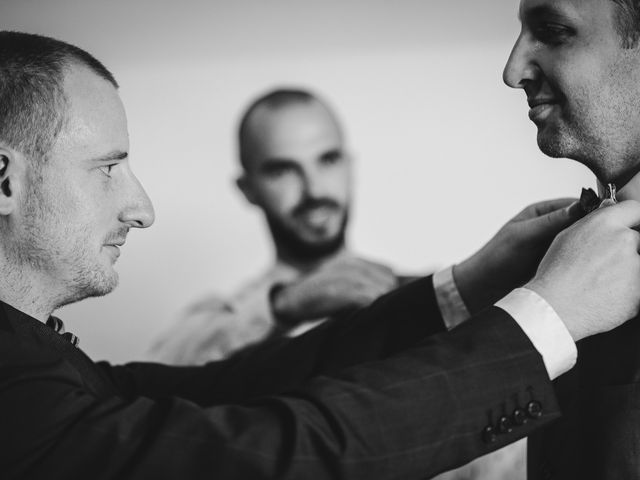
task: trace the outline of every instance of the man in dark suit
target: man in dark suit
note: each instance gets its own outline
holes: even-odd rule
[[[150,364],[131,364],[119,367],[91,361],[77,346],[78,341],[52,313],[61,305],[110,292],[118,283],[114,265],[130,229],[150,227],[155,217],[150,201],[129,166],[126,119],[114,77],[96,59],[78,48],[46,37],[0,31],[0,406],[2,411],[0,465],[3,478],[332,478],[422,478],[452,468],[523,437],[560,416],[550,381],[575,363],[575,341],[612,328],[638,313],[638,297],[616,287],[627,284],[640,291],[640,235],[629,227],[640,224],[640,203],[631,201],[602,210],[574,224],[551,241],[558,231],[575,220],[574,209],[557,208],[558,202],[525,211],[508,224],[482,249],[453,272],[461,293],[475,317],[447,333],[431,278],[420,279],[379,299],[347,322],[331,322],[297,339],[266,345],[224,361],[197,367],[172,367]],[[490,299],[534,266],[551,243],[533,279],[492,306]],[[586,287],[595,282],[606,282],[608,287],[592,293]]]
[[[521,31],[504,71],[505,82],[510,86],[525,89],[530,108],[529,116],[538,128],[537,138],[540,149],[549,156],[573,158],[586,166],[597,176],[600,191],[621,200],[640,199],[640,35],[640,3],[629,0],[520,0]],[[592,479],[640,479],[640,323],[636,319],[613,331],[579,342],[577,366],[557,380],[557,387],[564,419],[530,439],[529,478]],[[593,291],[609,286],[593,285]]]

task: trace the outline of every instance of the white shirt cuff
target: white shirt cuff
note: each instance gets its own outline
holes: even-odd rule
[[[518,324],[531,341],[533,345],[542,357],[549,376],[552,380],[569,370],[575,365],[577,357],[577,348],[569,332],[560,318],[547,301],[533,291],[525,288],[517,288],[495,304],[495,305],[508,313]]]
[[[455,283],[453,275],[453,267],[451,266],[432,275],[436,299],[446,327],[449,330],[464,322],[470,318],[470,314],[463,300]]]

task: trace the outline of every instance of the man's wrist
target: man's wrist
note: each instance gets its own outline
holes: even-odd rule
[[[475,265],[475,255],[452,267],[452,272],[454,281],[458,289],[460,295],[471,316],[481,310],[485,306],[481,296],[483,289],[478,286],[477,276],[478,266]]]
[[[541,296],[536,292],[528,288],[517,288],[495,304],[495,306],[507,312],[518,324],[541,355],[548,373],[551,379],[556,378],[573,367],[577,358],[577,349],[572,337],[562,320],[552,306]]]
[[[572,302],[561,301],[562,296],[554,295],[560,289],[555,289],[547,288],[542,282],[538,282],[534,279],[523,287],[534,292],[545,300],[554,310],[559,316],[575,342],[581,339],[585,336],[584,331],[577,327],[581,326],[580,322],[577,323],[572,321],[573,316],[570,313],[570,309],[563,308],[566,305],[572,304]]]
[[[449,330],[462,323],[470,318],[470,314],[461,296],[453,276],[453,267],[448,267],[433,274],[433,284],[436,298],[445,326]]]

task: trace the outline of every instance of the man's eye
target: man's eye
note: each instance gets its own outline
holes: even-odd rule
[[[571,29],[563,25],[554,23],[543,23],[534,28],[534,33],[537,39],[544,43],[553,44],[559,44],[571,36],[573,32]]]
[[[113,163],[115,164],[110,164],[99,167],[99,170],[107,176],[111,177],[111,173],[112,169],[118,164]]]

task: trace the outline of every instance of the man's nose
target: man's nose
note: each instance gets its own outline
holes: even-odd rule
[[[514,45],[506,64],[503,73],[503,80],[506,85],[512,88],[524,88],[529,83],[536,80],[539,75],[539,68],[535,62],[531,47],[526,37],[522,33]]]
[[[130,189],[126,206],[122,211],[119,219],[124,223],[133,228],[146,228],[152,225],[155,219],[155,212],[151,201],[138,179],[132,173]]]
[[[319,171],[315,170],[309,170],[304,172],[302,180],[303,184],[303,188],[305,195],[310,198],[319,198],[325,196],[326,192],[326,184],[325,180],[323,176]]]

